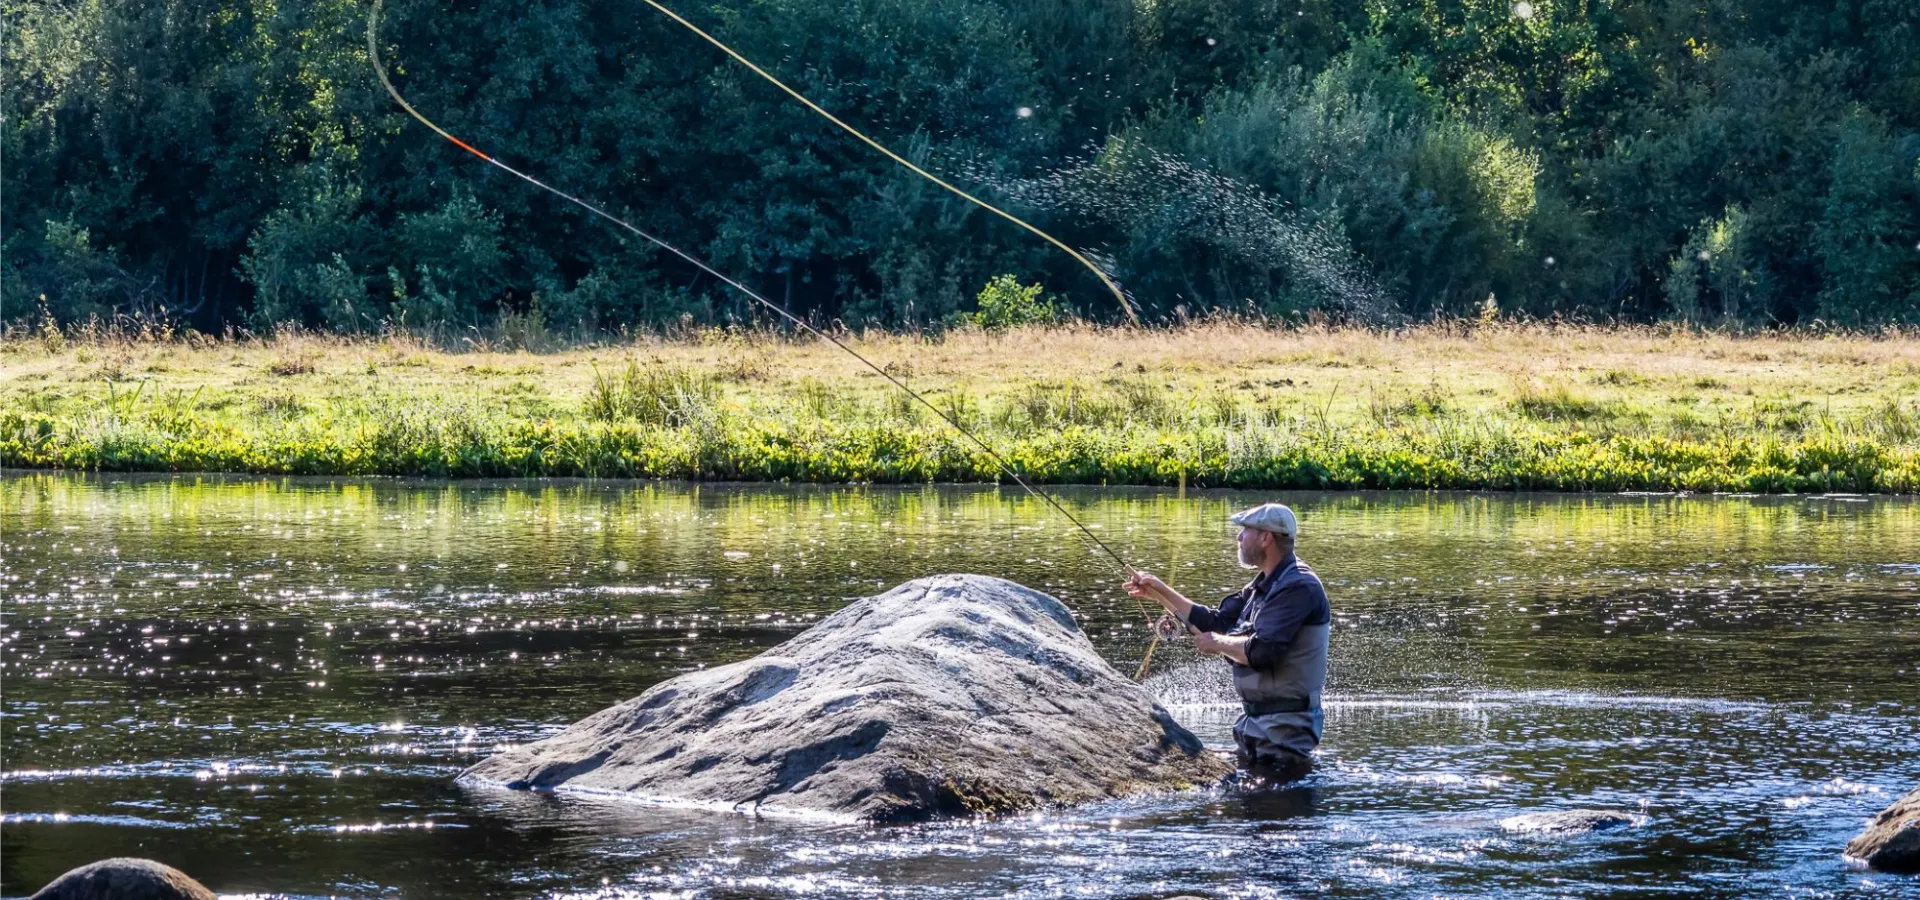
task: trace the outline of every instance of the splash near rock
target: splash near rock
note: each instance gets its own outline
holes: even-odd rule
[[[1229,760],[1208,751],[1146,692],[1103,661],[1060,600],[1009,581],[981,576],[943,575],[908,582],[884,594],[859,600],[786,643],[751,660],[673,678],[624,703],[590,716],[549,739],[506,750],[468,769],[461,779],[522,789],[613,792],[651,801],[698,804],[765,814],[821,815],[874,822],[909,822],[941,817],[998,814],[1212,784],[1232,770]]]

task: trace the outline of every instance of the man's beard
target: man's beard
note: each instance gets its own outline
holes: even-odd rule
[[[1257,569],[1261,567],[1262,559],[1255,557],[1250,557],[1250,553],[1257,553],[1257,550],[1250,550],[1246,545],[1241,545],[1237,547],[1238,555],[1238,560],[1241,567],[1247,569]]]

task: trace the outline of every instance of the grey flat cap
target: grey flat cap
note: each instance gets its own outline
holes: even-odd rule
[[[1229,518],[1229,522],[1234,525],[1262,530],[1292,538],[1297,536],[1298,526],[1296,516],[1289,507],[1278,503],[1267,503],[1235,513]]]

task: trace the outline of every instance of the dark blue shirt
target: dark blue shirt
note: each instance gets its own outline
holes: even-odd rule
[[[1255,669],[1270,669],[1278,665],[1303,626],[1329,624],[1330,607],[1322,584],[1309,565],[1290,555],[1271,574],[1263,572],[1246,587],[1223,598],[1217,610],[1195,604],[1189,614],[1188,624],[1202,631],[1232,635],[1252,635],[1246,650],[1248,666]]]

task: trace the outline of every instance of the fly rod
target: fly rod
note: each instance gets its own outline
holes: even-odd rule
[[[816,328],[779,305],[680,248],[587,201],[552,186],[497,159],[446,131],[413,107],[395,87],[380,59],[377,34],[382,0],[375,0],[368,20],[367,37],[369,58],[379,80],[391,98],[415,120],[468,153],[542,190],[559,197],[668,252],[735,289],[803,331],[838,347],[928,410],[982,450],[1006,476],[1072,524],[1090,545],[1107,555],[1130,577],[1139,572],[1051,495],[1028,481],[998,452],[954,417],[841,340]],[[914,166],[834,117],[712,37],[652,0],[645,1],[723,50],[816,111],[909,168],[976,203],[1020,224],[1067,250],[1098,273],[1119,298],[1130,319],[1134,313],[1115,285],[1091,263],[1044,232],[988,205]],[[1134,599],[1154,636],[1136,678],[1143,678],[1160,636],[1153,617],[1139,598]]]

